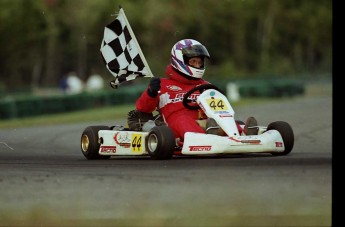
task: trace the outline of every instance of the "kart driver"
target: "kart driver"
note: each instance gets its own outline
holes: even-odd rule
[[[146,113],[151,113],[158,109],[167,125],[173,130],[175,137],[183,141],[185,132],[209,133],[207,129],[216,126],[219,128],[214,119],[207,119],[207,117],[201,109],[195,110],[187,109],[182,102],[184,96],[190,89],[203,84],[208,84],[210,83],[202,78],[205,71],[205,58],[210,58],[208,51],[200,42],[192,39],[183,39],[175,44],[172,48],[171,53],[171,62],[166,69],[166,78],[152,78],[147,88],[136,101],[136,110]],[[244,128],[246,135],[256,132],[250,132],[250,129],[247,130],[248,126],[258,126],[254,117],[249,117]],[[206,120],[206,127],[201,127],[200,120]],[[243,130],[241,126],[237,124],[240,135]],[[221,133],[217,129],[217,134]]]

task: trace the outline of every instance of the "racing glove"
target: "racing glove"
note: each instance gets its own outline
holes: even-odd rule
[[[158,95],[158,91],[159,91],[161,87],[160,84],[161,83],[160,78],[153,77],[155,78],[152,78],[149,84],[147,91],[148,95],[153,98],[157,96]]]

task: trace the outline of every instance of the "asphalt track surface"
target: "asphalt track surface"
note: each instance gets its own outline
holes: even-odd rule
[[[268,154],[234,155],[215,157],[175,157],[170,160],[152,160],[147,157],[114,157],[109,160],[86,160],[80,151],[80,136],[84,128],[90,125],[114,125],[114,122],[92,122],[80,124],[0,130],[0,225],[5,226],[176,226],[332,226],[332,96],[298,97],[287,101],[253,105],[235,109],[237,119],[245,120],[250,114],[256,117],[261,126],[277,120],[287,121],[292,127],[295,135],[295,146],[288,156],[272,156]]]

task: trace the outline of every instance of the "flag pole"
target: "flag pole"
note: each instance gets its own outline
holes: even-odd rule
[[[128,28],[128,30],[130,34],[134,40],[138,48],[139,54],[144,64],[148,71],[148,75],[145,77],[153,77],[153,75],[148,64],[144,55],[136,38],[127,18],[122,7],[120,6],[119,5],[120,9],[119,14],[122,13]]]

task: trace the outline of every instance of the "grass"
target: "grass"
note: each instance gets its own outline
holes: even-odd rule
[[[32,117],[12,119],[6,120],[0,120],[0,129],[25,127],[40,126],[53,125],[62,124],[77,123],[95,121],[111,120],[118,119],[124,119],[127,115],[130,110],[135,109],[135,104],[128,104],[126,105],[118,105],[114,106],[97,108],[64,113],[53,114],[36,116]],[[254,98],[250,99],[243,99],[233,104],[233,108],[235,109],[240,106],[263,102],[274,101],[278,100],[282,102],[282,99],[262,98]]]
[[[83,122],[92,121],[124,118],[129,110],[135,108],[130,105],[122,105],[120,106],[105,107],[94,109],[82,110],[78,111],[63,113],[36,116],[32,117],[12,119],[8,120],[0,120],[0,128],[9,128],[26,127],[37,126],[50,125],[65,124]]]
[[[206,215],[200,216],[182,217],[157,218],[154,214],[154,217],[137,217],[137,215],[130,218],[98,219],[87,218],[81,219],[63,219],[55,217],[55,218],[36,216],[25,219],[14,218],[0,219],[3,225],[0,226],[82,226],[89,227],[119,226],[178,226],[239,226],[237,227],[259,226],[331,226],[330,215],[248,215],[244,214],[242,215],[226,216],[220,215],[216,217],[210,217]]]

